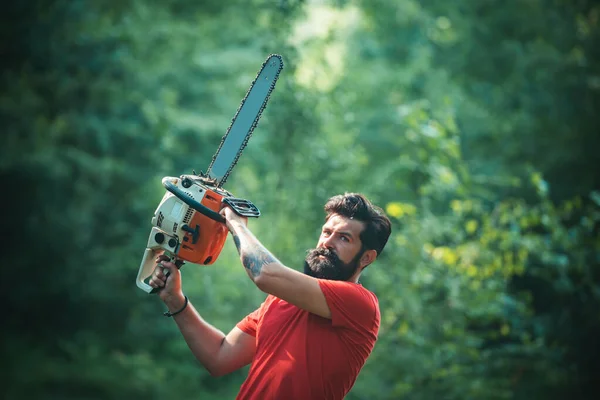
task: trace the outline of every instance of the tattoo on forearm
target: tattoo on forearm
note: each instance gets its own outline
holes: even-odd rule
[[[240,240],[238,235],[234,233],[233,235],[233,239],[238,252],[239,253],[241,253],[241,245]]]
[[[258,251],[248,254],[244,254],[242,257],[242,262],[244,266],[254,278],[261,274],[261,268],[265,265],[277,260],[267,252],[265,253],[257,249]]]
[[[234,242],[241,257],[242,263],[250,275],[254,278],[260,275],[263,266],[270,263],[277,262],[279,261],[255,238],[251,232],[244,227],[240,232],[233,233]]]

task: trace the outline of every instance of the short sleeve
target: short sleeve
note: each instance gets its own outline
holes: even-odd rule
[[[328,280],[319,280],[319,284],[331,311],[332,326],[347,328],[357,332],[377,335],[380,319],[379,307],[377,297],[372,293],[359,284],[349,282]]]
[[[269,301],[269,295],[266,300],[254,311],[246,316],[246,317],[236,324],[237,327],[244,332],[252,336],[256,337],[258,326],[260,319],[264,313],[266,305]]]

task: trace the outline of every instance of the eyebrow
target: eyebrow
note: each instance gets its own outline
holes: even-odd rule
[[[354,237],[351,232],[347,231],[337,231],[336,233],[340,235],[346,236],[350,238],[354,238]],[[325,226],[321,229],[324,231],[332,231],[334,230],[328,227]]]

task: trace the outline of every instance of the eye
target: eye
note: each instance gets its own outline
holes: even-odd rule
[[[343,236],[342,234],[341,239],[342,241],[346,242],[350,242],[349,238],[347,236]]]

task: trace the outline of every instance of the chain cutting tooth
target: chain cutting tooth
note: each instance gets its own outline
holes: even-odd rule
[[[270,62],[272,67],[277,62],[272,58],[278,58],[280,66],[277,70],[266,96],[251,126],[230,166],[216,186],[220,188],[226,181],[230,173],[237,163],[242,152],[246,146],[254,130],[257,126],[260,118],[267,104],[271,94],[275,87],[276,82],[283,67],[283,61],[281,56],[276,54],[271,54],[263,63],[258,73],[252,82],[246,94],[231,121],[225,135],[221,139],[221,141],[217,150],[213,156],[207,171],[207,175],[211,171],[215,161],[220,152],[227,137],[237,117],[244,105],[252,89],[266,65]]]

